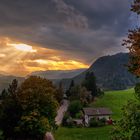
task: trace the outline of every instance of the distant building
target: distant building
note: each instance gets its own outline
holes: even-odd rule
[[[93,118],[99,119],[106,118],[104,119],[109,120],[110,116],[111,114],[112,116],[112,111],[110,109],[106,108],[83,108],[84,117],[85,125],[89,125],[90,119]]]

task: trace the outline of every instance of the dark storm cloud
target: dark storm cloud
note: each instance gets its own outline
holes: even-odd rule
[[[96,58],[102,55],[112,52],[116,52],[125,50],[120,46],[121,42],[120,41],[125,34],[128,28],[130,21],[129,22],[130,17],[129,8],[130,5],[129,0],[10,0],[0,0],[0,36],[5,36],[22,41],[26,43],[33,43],[43,47],[60,50],[64,51],[67,57],[71,57],[78,60],[82,60],[89,63]]]

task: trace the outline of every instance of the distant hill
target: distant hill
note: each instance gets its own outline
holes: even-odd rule
[[[49,79],[52,80],[58,80],[63,79],[72,78],[81,73],[85,71],[87,69],[78,69],[74,70],[54,70],[40,71],[36,71],[30,74],[30,75],[39,76],[43,78]]]
[[[86,72],[94,72],[96,77],[97,83],[97,85],[101,88],[105,89],[106,90],[115,90],[126,89],[130,87],[133,87],[139,80],[133,75],[129,72],[126,66],[128,64],[129,58],[129,54],[127,53],[118,53],[120,54],[105,56],[101,57],[94,62],[91,66],[90,68],[78,75],[73,78],[74,82],[78,84],[82,82],[84,80]],[[67,88],[69,85],[71,80],[66,79],[63,79],[62,82],[65,88]]]
[[[5,87],[7,89],[9,85],[10,84],[12,84],[10,83],[14,80],[12,79],[17,79],[20,85],[20,83],[25,79],[22,77],[11,76],[9,75],[10,76],[0,74],[0,94],[1,92]]]
[[[129,72],[128,71],[126,66],[124,65],[127,65],[129,60],[129,54],[125,53],[118,53],[120,54],[105,56],[101,57],[94,62],[89,69],[68,70],[58,70],[40,71],[34,72],[27,76],[33,75],[42,77],[48,79],[52,80],[57,86],[60,82],[61,81],[65,89],[67,89],[72,79],[76,82],[74,83],[80,84],[84,79],[87,71],[88,72],[94,72],[96,77],[97,83],[98,86],[106,90],[115,90],[126,89],[130,87],[133,87],[136,83],[140,81],[133,75]],[[25,79],[22,77],[9,76],[5,73],[3,71],[1,75],[0,73],[0,91],[8,87],[8,86],[12,81],[13,79],[17,79],[20,83]]]

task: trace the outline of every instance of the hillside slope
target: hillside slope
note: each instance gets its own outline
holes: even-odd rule
[[[130,87],[133,87],[139,80],[129,72],[126,66],[128,64],[129,58],[129,54],[127,53],[120,53],[115,55],[109,56],[104,56],[96,60],[91,66],[91,67],[82,73],[73,78],[75,82],[76,83],[80,83],[83,81],[86,74],[86,72],[94,72],[96,77],[97,83],[98,86],[106,90],[115,90],[126,89]],[[62,83],[65,83],[65,80],[63,80],[64,82]]]
[[[88,70],[75,77],[74,78],[75,82],[78,83],[79,83],[84,79],[86,72],[94,72],[96,77],[97,83],[101,88],[108,90],[116,90],[125,89],[134,86],[138,81],[138,79],[129,72],[126,66],[128,64],[129,58],[129,54],[127,53],[120,53],[115,55],[109,56],[105,56],[98,59],[91,66]]]

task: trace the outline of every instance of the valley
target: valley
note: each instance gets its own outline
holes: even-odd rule
[[[56,140],[109,140],[110,138],[110,132],[113,126],[103,126],[105,127],[87,128],[71,128],[61,127],[56,131],[55,136]],[[91,103],[91,106],[94,107],[108,107],[112,109],[113,115],[112,116],[113,120],[119,120],[121,117],[121,108],[126,104],[128,100],[135,99],[134,94],[134,89],[127,89],[129,90],[111,91],[107,91],[103,97],[99,98],[97,98],[95,102]]]

